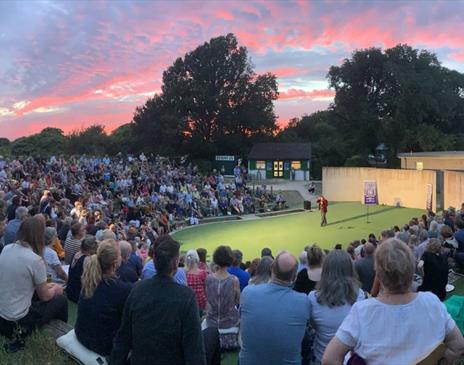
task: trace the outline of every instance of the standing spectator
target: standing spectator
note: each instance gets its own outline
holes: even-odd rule
[[[322,264],[324,256],[323,252],[317,245],[313,245],[308,249],[307,254],[308,264],[309,268],[305,270],[301,270],[298,274],[294,286],[295,291],[307,294],[312,291],[320,280],[322,271]]]
[[[194,291],[197,301],[200,312],[201,317],[206,308],[207,300],[205,291],[205,287],[207,275],[206,271],[199,269],[199,258],[198,254],[196,250],[189,250],[185,256],[185,260],[187,280],[187,285]]]
[[[206,280],[206,294],[208,302],[206,317],[206,326],[221,329],[227,329],[237,326],[239,319],[238,311],[236,306],[240,304],[240,285],[237,277],[228,273],[227,269],[232,263],[234,259],[232,251],[229,246],[219,246],[215,251],[213,255],[213,260],[217,267],[216,271],[208,276]]]
[[[39,328],[54,319],[58,319],[67,322],[68,316],[68,308],[66,299],[63,295],[63,288],[60,284],[47,283],[46,267],[42,257],[44,246],[45,226],[42,218],[35,217],[25,219],[21,224],[17,234],[17,242],[5,247],[0,257],[0,334],[9,338],[31,334],[34,329]],[[33,294],[36,293],[39,301],[33,301]],[[17,332],[18,328],[22,329],[21,333]]]
[[[103,356],[110,356],[113,345],[113,340],[116,333],[120,326],[123,309],[127,298],[132,288],[132,284],[123,282],[116,277],[116,271],[121,262],[121,257],[119,245],[115,240],[106,240],[101,242],[97,250],[97,254],[92,255],[85,264],[82,279],[82,294],[78,304],[77,318],[75,328],[76,337],[83,346]]]
[[[244,291],[243,290],[248,284],[250,278],[250,274],[244,270],[240,268],[240,264],[242,263],[243,253],[239,250],[233,250],[233,257],[234,259],[231,267],[229,267],[227,271],[238,278],[240,283],[240,291]]]
[[[18,207],[19,207],[21,203],[21,199],[20,196],[16,195],[12,198],[11,203],[8,207],[6,212],[8,221],[14,220],[16,217],[16,211]]]
[[[327,347],[322,360],[322,365],[341,365],[347,353],[352,350],[369,365],[398,364],[416,364],[433,351],[443,341],[446,347],[445,358],[448,363],[452,363],[455,359],[464,353],[464,340],[458,328],[444,306],[434,294],[422,292],[414,293],[410,291],[415,270],[415,261],[412,253],[405,243],[395,239],[389,239],[381,244],[376,251],[375,260],[375,269],[383,290],[378,297],[355,303],[350,312]],[[377,320],[382,317],[382,321]]]
[[[321,362],[324,351],[327,345],[333,337],[354,303],[361,300],[365,299],[364,293],[360,287],[355,277],[355,273],[350,256],[342,250],[333,250],[325,258],[320,281],[317,290],[309,293],[309,299],[311,306],[311,322],[316,333],[313,348],[313,353],[317,363]]]
[[[87,235],[82,241],[80,250],[74,257],[72,262],[69,267],[68,277],[68,281],[66,289],[66,294],[68,299],[76,304],[78,301],[80,296],[82,285],[81,279],[83,274],[84,262],[87,258],[97,252],[97,242],[94,236]]]
[[[374,261],[374,257],[375,247],[372,243],[368,242],[364,246],[364,257],[358,260],[354,263],[355,268],[362,285],[362,290],[367,291],[365,292],[370,292],[373,285],[374,280],[375,276]]]
[[[195,295],[192,290],[175,282],[172,277],[178,268],[179,252],[179,244],[169,236],[163,236],[159,241],[155,249],[154,260],[157,273],[153,278],[140,282],[133,290],[126,303],[121,326],[116,336],[110,363],[114,365],[120,365],[127,364],[129,353],[131,365],[164,365],[169,364],[184,365],[206,365],[204,346],[202,340],[199,318]]]
[[[73,260],[74,256],[80,249],[82,242],[82,240],[85,236],[85,226],[80,223],[74,223],[71,227],[71,233],[66,240],[64,245],[65,253],[65,264],[71,264]]]
[[[5,229],[4,240],[4,244],[7,245],[13,243],[16,239],[16,235],[22,222],[28,217],[28,211],[26,207],[18,207],[15,212],[15,217],[14,219],[9,221]]]
[[[418,268],[423,270],[423,283],[418,289],[418,291],[431,291],[442,301],[444,301],[446,297],[446,286],[448,282],[448,262],[446,257],[441,254],[441,250],[442,246],[440,241],[437,239],[431,239],[427,244],[425,251],[418,265]]]
[[[126,241],[119,241],[119,243],[121,254],[121,264],[117,270],[117,275],[119,279],[125,282],[132,283],[136,283],[139,279],[139,274],[136,268],[129,260],[130,256],[132,253],[132,247],[130,243]]]
[[[310,313],[309,301],[305,295],[293,291],[290,287],[296,277],[297,261],[292,255],[284,251],[277,256],[272,266],[272,275],[271,282],[267,284],[249,286],[244,290],[240,308],[241,322],[241,334],[242,344],[240,354],[240,365],[253,365],[262,364],[271,365],[292,364],[297,365],[301,364],[301,345]]]

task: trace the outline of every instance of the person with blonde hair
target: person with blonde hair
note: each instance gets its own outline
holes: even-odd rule
[[[124,305],[133,285],[122,281],[116,277],[116,272],[121,262],[121,256],[119,244],[114,240],[104,240],[98,246],[97,253],[90,256],[84,263],[84,270],[82,276],[82,291],[78,306],[77,319],[75,327],[75,334],[80,343],[89,349],[103,356],[109,356],[112,350],[114,337],[120,326]]]
[[[419,270],[423,270],[423,281],[421,286],[419,286],[418,291],[429,291],[433,293],[442,301],[444,301],[446,297],[446,286],[448,282],[448,261],[446,256],[442,255],[442,246],[441,241],[433,237],[427,244],[425,251],[420,260],[418,266]]]
[[[322,264],[324,257],[324,253],[316,243],[307,249],[307,256],[308,268],[300,271],[297,276],[294,286],[295,291],[304,293],[309,294],[316,286],[317,282],[319,282],[321,277],[322,268]]]
[[[199,269],[199,263],[200,261],[199,256],[196,250],[190,249],[185,256],[185,267],[187,279],[187,285],[194,291],[200,311],[200,317],[206,309],[207,300],[206,296],[205,287],[206,279],[208,275],[204,270]]]
[[[446,361],[452,362],[464,353],[464,338],[444,306],[434,294],[425,292],[414,293],[410,290],[415,270],[415,259],[409,247],[403,242],[396,239],[388,239],[377,248],[375,256],[375,265],[377,276],[383,289],[377,298],[373,298],[355,303],[351,310],[326,348],[322,361],[322,365],[343,365],[345,355],[352,350],[356,355],[370,365],[399,364],[416,364],[424,359],[444,342],[446,349],[444,355]]]

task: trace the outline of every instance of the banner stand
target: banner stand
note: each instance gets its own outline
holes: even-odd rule
[[[370,223],[369,218],[369,205],[376,205],[378,202],[377,189],[377,185],[375,180],[367,180],[365,181],[364,182],[364,203],[366,206],[366,223]]]

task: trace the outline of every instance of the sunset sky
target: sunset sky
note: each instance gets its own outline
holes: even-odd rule
[[[278,76],[280,97],[276,104],[279,123],[284,124],[291,118],[326,108],[333,98],[325,77],[330,66],[339,64],[355,49],[375,46],[390,47],[402,42],[435,52],[446,67],[464,72],[464,1],[327,1],[173,1],[16,1],[2,0],[0,4],[0,136],[12,139],[37,132],[48,126],[58,127],[67,132],[96,123],[106,125],[107,132],[131,120],[135,107],[160,90],[162,71],[177,58],[213,37],[233,32],[241,44],[247,47],[256,72],[273,72]]]

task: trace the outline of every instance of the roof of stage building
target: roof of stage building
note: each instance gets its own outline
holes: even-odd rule
[[[464,151],[435,151],[433,152],[416,152],[404,153],[400,153],[396,156],[399,158],[416,157],[420,157],[451,158],[464,158]]]
[[[256,160],[261,159],[277,159],[300,160],[307,160],[311,159],[311,144],[307,143],[259,143],[254,145],[249,154],[247,158]]]

